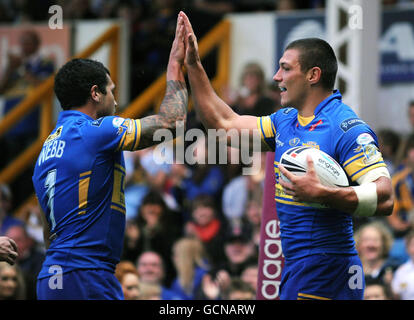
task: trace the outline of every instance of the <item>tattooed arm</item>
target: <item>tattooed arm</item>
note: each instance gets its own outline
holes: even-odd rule
[[[188,93],[182,68],[184,61],[184,56],[185,52],[183,38],[184,28],[182,18],[178,17],[175,38],[171,49],[167,71],[167,76],[166,93],[159,109],[158,114],[146,117],[141,119],[141,135],[138,149],[142,149],[153,145],[159,143],[159,141],[154,141],[153,137],[156,130],[161,129],[167,129],[171,130],[174,137],[177,124],[185,125],[188,100]]]

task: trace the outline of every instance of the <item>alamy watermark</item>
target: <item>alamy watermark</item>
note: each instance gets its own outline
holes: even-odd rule
[[[49,19],[48,24],[49,28],[54,30],[57,29],[63,29],[63,10],[61,6],[59,5],[53,5],[49,7],[48,13],[52,15],[51,16]]]

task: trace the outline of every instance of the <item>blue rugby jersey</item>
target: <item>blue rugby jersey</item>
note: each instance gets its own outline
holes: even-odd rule
[[[125,172],[123,150],[134,150],[138,147],[141,129],[139,120],[125,119],[115,116],[105,117],[95,120],[80,111],[71,110],[61,112],[55,128],[46,140],[36,163],[32,179],[37,197],[49,223],[52,240],[38,278],[40,279],[51,275],[49,267],[59,265],[64,273],[77,269],[95,268],[113,271],[120,258],[124,236],[125,220],[124,184]]]
[[[356,183],[357,179],[374,168],[386,166],[378,149],[378,143],[376,135],[365,122],[358,118],[351,108],[342,103],[342,95],[336,90],[333,94],[320,103],[315,110],[313,119],[309,123],[305,123],[294,108],[283,108],[269,116],[259,117],[257,121],[258,128],[264,140],[275,153],[275,160],[274,164],[276,177],[275,196],[277,213],[280,220],[282,247],[286,259],[295,259],[317,253],[352,254],[356,253],[353,235],[352,218],[350,214],[319,205],[294,201],[291,196],[285,194],[279,182],[279,170],[278,166],[281,155],[288,149],[297,146],[309,146],[318,148],[333,157],[344,169],[348,176],[351,185]]]

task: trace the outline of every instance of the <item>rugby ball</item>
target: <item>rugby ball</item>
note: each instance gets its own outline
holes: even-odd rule
[[[330,156],[326,153],[316,148],[305,146],[300,146],[289,149],[283,153],[280,159],[280,163],[289,171],[296,175],[304,175],[307,170],[307,155],[311,155],[317,175],[323,185],[333,187],[345,187],[349,186],[347,175],[340,165]],[[288,179],[281,173],[281,178],[288,182]]]

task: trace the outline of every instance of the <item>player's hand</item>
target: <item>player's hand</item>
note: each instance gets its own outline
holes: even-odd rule
[[[13,239],[6,237],[0,237],[0,261],[5,261],[12,265],[14,264],[16,259],[18,255],[17,250],[17,246]]]
[[[322,185],[317,175],[312,158],[309,154],[307,157],[307,163],[308,169],[305,175],[301,176],[297,176],[290,172],[280,164],[279,165],[280,172],[291,182],[288,182],[280,178],[279,181],[287,195],[293,196],[293,199],[297,201],[308,202],[322,202],[321,196],[326,187]]]
[[[175,36],[170,53],[170,62],[177,62],[181,67],[184,63],[185,54],[184,37],[184,26],[182,17],[179,15],[177,19],[176,29]]]
[[[184,38],[185,48],[185,65],[190,66],[195,64],[199,62],[200,60],[198,49],[198,45],[196,36],[195,35],[191,24],[187,16],[182,10],[179,14],[181,18],[182,17],[184,25],[185,34]]]

